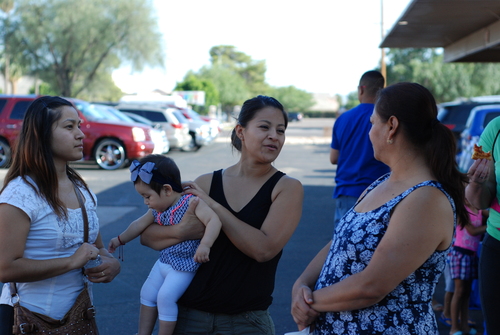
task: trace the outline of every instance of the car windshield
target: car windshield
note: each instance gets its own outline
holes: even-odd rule
[[[93,105],[82,101],[78,101],[74,103],[77,109],[82,112],[85,117],[89,120],[91,121],[108,120],[113,120],[113,118],[109,115],[98,109]]]
[[[136,122],[128,116],[124,114],[118,110],[110,106],[103,105],[93,104],[93,107],[109,117],[110,119],[120,121],[131,123],[132,123]]]
[[[142,123],[151,126],[153,126],[153,122],[148,119],[136,114],[132,113],[123,112],[121,113],[128,117],[132,120],[132,121]]]
[[[198,120],[202,120],[198,113],[193,110],[187,110],[187,114],[193,119]]]
[[[173,111],[175,112],[172,112],[181,124],[182,123],[188,123],[187,119],[182,114],[182,113],[178,111]]]

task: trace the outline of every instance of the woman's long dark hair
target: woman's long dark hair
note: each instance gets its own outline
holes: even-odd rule
[[[470,222],[469,216],[465,207],[465,186],[468,181],[467,175],[460,172],[455,161],[456,141],[450,129],[445,126],[437,120],[437,107],[434,97],[425,87],[416,83],[397,83],[379,91],[375,107],[377,113],[383,121],[387,121],[391,116],[395,116],[398,120],[402,130],[414,147],[422,150],[433,173],[446,191],[453,199],[455,203],[458,222],[463,226]]]
[[[65,106],[74,107],[70,102],[65,99],[55,96],[43,96],[33,101],[28,108],[24,117],[22,128],[13,151],[13,160],[4,180],[4,186],[1,191],[2,192],[11,181],[19,176],[30,185],[31,185],[37,194],[44,198],[59,217],[67,217],[67,209],[60,200],[58,194],[58,180],[53,158],[52,145],[53,124],[60,119],[62,114],[61,107]],[[66,168],[67,174],[70,180],[82,186],[90,193],[87,185],[81,176],[72,168],[67,165]],[[34,179],[37,187],[28,182],[27,177],[28,175]]]

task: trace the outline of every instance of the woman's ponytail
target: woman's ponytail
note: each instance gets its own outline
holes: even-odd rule
[[[431,132],[431,138],[426,144],[425,151],[431,170],[443,187],[455,201],[457,217],[459,224],[463,227],[470,222],[469,216],[465,206],[465,186],[468,182],[468,178],[466,174],[459,172],[455,158],[456,154],[456,141],[452,131],[442,124],[438,121],[433,124]]]
[[[454,201],[456,207],[457,221],[464,227],[470,220],[465,205],[465,186],[468,181],[467,176],[459,171],[455,160],[456,152],[456,141],[450,129],[439,122],[437,118],[437,107],[436,102],[429,90],[419,84],[403,82],[391,85],[378,92],[376,106],[377,114],[384,120],[388,120],[392,115],[397,118],[410,143],[416,148],[422,150],[434,175]]]

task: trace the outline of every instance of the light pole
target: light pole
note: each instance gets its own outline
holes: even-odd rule
[[[386,80],[387,83],[386,73],[385,54],[385,50],[382,46],[381,51],[381,58],[380,63],[381,73]],[[381,40],[382,42],[384,38],[383,15],[383,0],[381,0],[381,25],[380,23],[381,29]]]

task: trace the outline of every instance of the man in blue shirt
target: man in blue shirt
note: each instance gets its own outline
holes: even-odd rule
[[[336,200],[336,207],[334,221],[335,226],[349,209],[353,207],[356,201],[363,191],[375,180],[389,171],[388,167],[375,159],[372,145],[368,135],[371,128],[370,117],[373,112],[377,92],[384,87],[385,81],[381,73],[377,71],[368,71],[363,74],[360,80],[358,90],[359,105],[338,117],[333,126],[330,158],[331,164],[337,164],[335,181],[336,185],[333,196]]]

